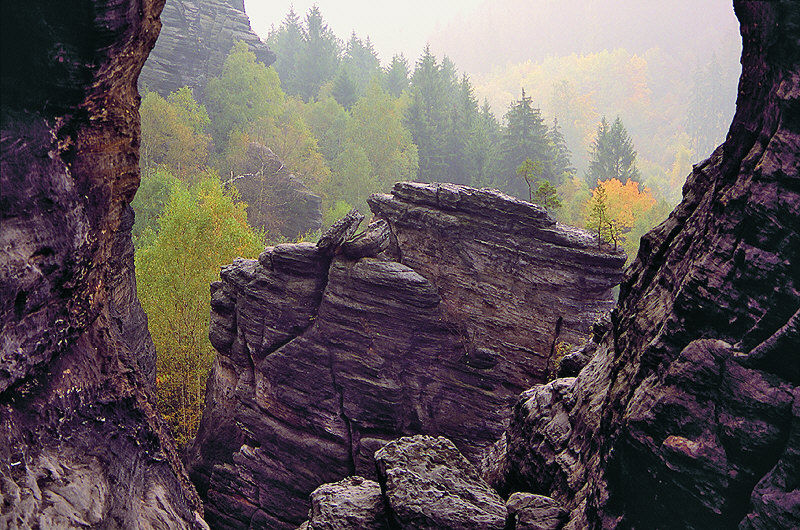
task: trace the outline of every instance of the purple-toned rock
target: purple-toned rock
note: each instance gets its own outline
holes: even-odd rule
[[[0,406],[0,528],[207,528],[201,517],[202,507],[154,405],[155,357],[145,318],[136,296],[131,236],[133,213],[129,205],[138,186],[139,100],[135,81],[160,29],[159,16],[164,1],[117,2],[84,0],[79,2],[5,3],[2,9],[2,83],[0,139]]]
[[[643,237],[637,258],[621,286],[619,304],[612,313],[610,331],[595,339],[597,350],[577,377],[538,386],[521,394],[503,444],[498,444],[485,468],[494,485],[506,491],[531,491],[557,499],[570,513],[565,528],[800,528],[800,485],[797,480],[800,445],[798,415],[798,311],[800,307],[800,143],[800,45],[800,11],[796,2],[778,0],[770,2],[734,1],[743,39],[742,71],[736,115],[725,143],[693,170],[684,188],[684,199],[666,221]]]
[[[208,384],[207,405],[190,457],[191,474],[206,502],[206,516],[219,527],[247,528],[256,513],[275,528],[295,528],[307,515],[309,493],[322,483],[335,482],[353,473],[375,480],[374,452],[396,437],[420,433],[447,436],[473,463],[504,432],[510,408],[519,392],[545,377],[557,343],[588,335],[593,321],[612,305],[611,288],[620,277],[624,256],[597,250],[588,233],[557,225],[540,208],[493,191],[443,185],[398,184],[391,195],[372,196],[376,220],[361,234],[354,233],[363,216],[353,211],[322,236],[317,244],[287,244],[268,249],[257,260],[240,260],[222,270],[222,281],[213,285],[210,336],[218,353]],[[441,208],[433,198],[444,195]]]
[[[374,454],[379,478],[388,506],[387,510],[394,527],[411,530],[461,529],[466,530],[501,530],[505,528],[507,511],[503,500],[480,476],[476,468],[464,458],[447,438],[418,435],[392,441]]]

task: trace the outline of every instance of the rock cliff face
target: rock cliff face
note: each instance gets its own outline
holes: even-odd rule
[[[242,170],[242,175],[235,176],[233,184],[239,192],[241,199],[247,203],[248,223],[254,227],[264,229],[271,235],[280,235],[292,241],[305,234],[319,230],[322,225],[322,201],[320,197],[312,193],[283,163],[269,148],[256,142],[251,142],[247,151],[247,158]]]
[[[234,43],[240,40],[246,43],[259,61],[268,66],[275,62],[275,55],[252,30],[242,0],[167,0],[161,16],[163,27],[155,47],[147,60],[139,80],[141,86],[157,91],[163,96],[186,85],[196,89],[196,94],[201,98],[208,79],[220,75],[224,61]]]
[[[743,38],[742,72],[736,114],[726,141],[709,159],[696,166],[684,188],[684,200],[666,221],[643,238],[636,261],[621,287],[619,304],[612,313],[610,330],[599,340],[596,353],[576,378],[560,379],[524,392],[515,406],[511,426],[489,460],[486,476],[503,491],[528,491],[545,494],[563,502],[570,512],[566,528],[800,528],[800,349],[800,118],[800,9],[795,1],[734,2]]]
[[[52,1],[30,4],[2,3],[3,64],[0,139],[0,371],[0,528],[120,527],[200,528],[201,506],[153,404],[154,354],[144,315],[136,299],[130,233],[133,218],[129,203],[138,185],[139,118],[136,78],[159,31],[158,17],[163,1],[117,2],[88,0],[69,4]]]
[[[222,281],[212,286],[211,340],[218,353],[208,384],[207,405],[190,458],[191,474],[206,502],[206,516],[218,528],[294,527],[307,516],[308,495],[317,485],[356,473],[375,479],[374,452],[397,435],[423,433],[447,435],[471,461],[504,430],[510,405],[520,391],[543,379],[556,341],[576,341],[589,333],[592,321],[612,305],[611,288],[620,280],[624,256],[599,250],[589,233],[555,224],[541,208],[492,191],[449,185],[399,183],[390,195],[375,195],[369,201],[377,219],[363,233],[351,238],[361,217],[351,214],[320,239],[320,244],[286,244],[266,249],[257,260],[240,260],[222,270]]]

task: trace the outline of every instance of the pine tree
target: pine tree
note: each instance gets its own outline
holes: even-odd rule
[[[373,45],[368,37],[363,41],[353,32],[346,46],[340,69],[346,71],[353,83],[357,96],[363,96],[372,79],[380,74],[380,61],[374,49]]]
[[[299,85],[299,94],[305,101],[309,101],[317,95],[321,86],[333,78],[337,71],[340,63],[341,47],[339,40],[324,21],[319,6],[313,5],[306,16],[303,38],[304,43],[303,52],[297,59],[297,81]]]
[[[436,58],[430,51],[430,47],[426,46],[421,57],[417,63],[411,81],[411,99],[406,122],[414,140],[419,149],[419,178],[423,181],[442,181],[447,172],[447,159],[446,144],[449,116],[449,109],[447,103],[447,86],[441,74],[441,70]]]
[[[521,198],[525,198],[524,184],[517,178],[516,169],[528,158],[543,164],[542,177],[551,182],[554,178],[552,168],[552,153],[548,140],[548,130],[541,115],[540,109],[534,107],[532,100],[522,89],[522,99],[512,102],[505,116],[506,124],[502,132],[501,149],[502,160],[497,183],[503,190]]]
[[[591,146],[589,168],[587,172],[587,181],[590,186],[596,185],[597,181],[615,179],[625,183],[629,180],[638,180],[639,174],[636,164],[636,152],[633,147],[633,143],[618,116],[610,127],[604,116],[598,127],[597,136]]]
[[[343,67],[339,71],[334,81],[330,92],[334,99],[347,110],[350,110],[358,98],[359,95],[357,86],[349,73],[350,69]]]
[[[409,75],[409,67],[407,59],[401,54],[399,55],[394,55],[390,64],[385,71],[383,80],[384,88],[394,97],[400,97],[403,91],[407,90],[410,84]]]
[[[303,35],[304,31],[300,20],[292,5],[283,22],[277,30],[273,28],[268,35],[267,43],[276,54],[276,60],[273,66],[279,75],[282,87],[287,95],[298,96],[301,92],[301,85],[298,76],[298,63],[300,55],[304,53],[305,45]]]
[[[555,118],[552,127],[549,131],[548,138],[552,152],[552,161],[554,179],[553,184],[558,185],[575,175],[576,169],[572,166],[571,159],[571,153],[568,147],[557,118]]]

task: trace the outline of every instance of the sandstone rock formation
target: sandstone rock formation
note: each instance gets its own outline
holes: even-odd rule
[[[248,221],[251,226],[266,230],[271,236],[280,235],[290,240],[320,229],[322,225],[322,199],[314,194],[296,177],[287,169],[279,158],[268,147],[253,141],[248,147],[246,159],[242,168],[242,174],[235,176],[232,182],[239,192],[242,200],[247,204]]]
[[[486,530],[559,530],[566,518],[567,513],[558,502],[551,498],[527,493],[514,493],[506,503],[480,476],[476,469],[461,455],[452,442],[443,437],[416,435],[391,442],[375,453],[379,483],[359,477],[350,477],[339,482],[320,486],[311,495],[312,506],[309,512],[309,519],[298,530],[352,530],[392,528],[414,530],[467,529]]]
[[[392,441],[374,454],[379,478],[387,503],[388,516],[394,528],[426,530],[435,530],[443,528],[457,528],[465,530],[503,530],[506,522],[506,507],[499,495],[482,479],[477,471],[458,451],[452,442],[443,437],[415,436]]]
[[[153,404],[152,392],[155,364],[145,316],[136,300],[130,232],[133,216],[129,204],[138,185],[138,97],[135,80],[159,31],[158,17],[163,1],[130,2],[84,1],[75,3],[43,2],[30,4],[4,3],[2,8],[3,58],[0,139],[0,366],[0,528],[120,527],[203,528],[200,504]]]
[[[610,330],[598,341],[596,353],[576,378],[560,379],[525,392],[515,406],[510,428],[489,459],[486,477],[504,492],[527,491],[548,495],[563,503],[570,513],[566,528],[724,528],[759,529],[800,527],[800,372],[798,360],[800,313],[800,50],[800,11],[796,2],[781,0],[758,2],[734,1],[743,39],[742,73],[736,114],[726,141],[710,158],[695,167],[684,188],[684,199],[666,221],[643,238],[635,263],[621,286],[619,304],[612,313]]]
[[[157,92],[164,96],[186,85],[196,89],[195,94],[201,98],[208,79],[220,75],[224,61],[235,42],[241,40],[256,54],[257,60],[268,66],[275,62],[276,57],[266,44],[252,31],[249,19],[245,12],[243,0],[167,0],[161,16],[163,27],[155,47],[149,57],[140,77],[140,85]]]
[[[590,234],[554,223],[543,209],[496,192],[451,185],[399,183],[390,195],[375,195],[369,200],[377,219],[361,234],[351,237],[361,218],[351,214],[321,238],[319,244],[284,244],[266,249],[257,260],[239,260],[222,270],[222,281],[213,285],[210,338],[218,353],[208,384],[207,405],[190,457],[191,475],[205,500],[208,522],[220,528],[292,528],[306,517],[308,494],[320,484],[356,474],[375,479],[374,452],[396,436],[420,433],[447,435],[472,462],[503,432],[511,405],[520,391],[545,378],[552,351],[558,341],[576,342],[589,333],[592,322],[612,305],[611,288],[620,279],[624,256],[598,249]]]

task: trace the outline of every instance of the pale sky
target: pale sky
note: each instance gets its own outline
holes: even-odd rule
[[[272,24],[279,26],[292,4],[301,21],[314,3],[319,6],[324,19],[339,38],[347,41],[353,29],[361,39],[369,36],[383,64],[387,64],[395,53],[403,53],[412,65],[420,55],[430,36],[456,18],[473,13],[485,0],[407,0],[400,2],[388,2],[377,0],[300,0],[296,1],[276,0],[245,0],[245,9],[250,18],[252,28],[262,39],[266,38]]]

